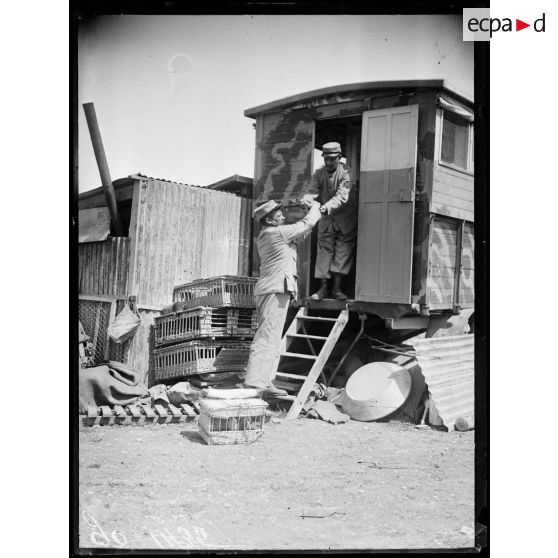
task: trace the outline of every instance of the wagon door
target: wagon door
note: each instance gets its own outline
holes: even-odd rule
[[[400,107],[363,112],[359,206],[359,220],[355,296],[356,300],[393,303],[411,303],[411,291],[414,211],[418,114],[418,105]]]

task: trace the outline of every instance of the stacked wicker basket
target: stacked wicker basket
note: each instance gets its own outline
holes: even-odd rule
[[[237,382],[246,368],[251,341],[257,328],[257,319],[254,297],[256,278],[236,276],[218,276],[181,285],[174,287],[172,311],[155,318],[154,378],[157,383],[186,379],[201,386]]]

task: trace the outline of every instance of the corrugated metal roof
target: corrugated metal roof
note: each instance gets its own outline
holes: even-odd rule
[[[183,186],[187,186],[195,188],[208,189],[212,189],[211,186],[215,186],[217,183],[207,186],[182,183],[163,178],[150,177],[139,172],[112,181],[114,189],[116,191],[127,186],[135,180],[141,179],[146,180],[163,182]],[[103,192],[102,186],[97,188],[81,192],[78,197],[79,200],[89,198],[97,195]],[[239,178],[241,182],[248,181],[253,184],[253,180],[247,177],[243,177],[239,175],[234,175],[220,182],[228,181],[235,177]],[[227,192],[220,192],[223,194],[227,194]]]
[[[157,178],[148,176],[138,172],[129,176],[129,178],[141,178],[150,180],[154,180],[164,182],[181,185],[196,187],[201,188],[205,188],[205,186],[189,184],[178,182],[171,180],[163,178]]]
[[[474,335],[470,334],[465,335],[429,338],[409,341],[415,349],[416,356],[437,409],[445,425],[449,430],[453,430],[455,420],[459,417],[474,417]]]

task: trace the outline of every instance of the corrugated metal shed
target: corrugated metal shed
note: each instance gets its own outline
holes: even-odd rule
[[[474,417],[474,335],[470,334],[455,336],[439,337],[416,340],[410,342],[415,349],[418,362],[438,411],[445,425],[449,430],[453,430],[455,420],[459,417]]]

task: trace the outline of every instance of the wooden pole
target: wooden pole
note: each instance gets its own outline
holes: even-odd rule
[[[124,230],[119,219],[117,202],[114,189],[110,175],[102,140],[93,103],[85,103],[83,106],[96,159],[101,179],[104,194],[108,206],[115,235],[120,237],[125,236]]]

